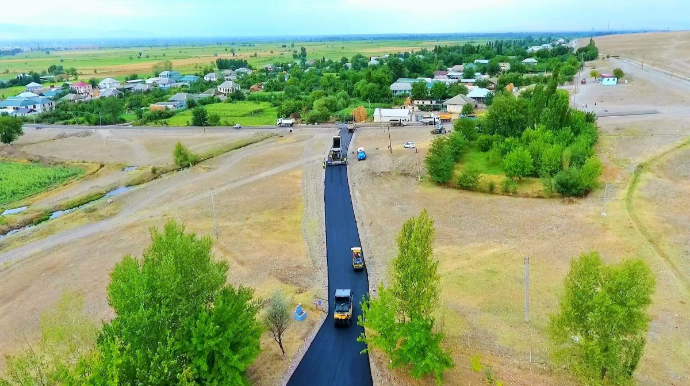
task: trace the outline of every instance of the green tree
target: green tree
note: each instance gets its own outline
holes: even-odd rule
[[[101,104],[101,117],[112,123],[117,123],[124,112],[124,101],[119,98],[105,98]]]
[[[462,115],[469,115],[473,114],[474,110],[474,108],[472,104],[470,103],[465,103],[467,104],[463,105],[461,112]]]
[[[171,61],[167,60],[163,60],[165,61],[160,61],[156,63],[152,66],[152,71],[155,77],[162,72],[165,71],[171,71],[173,67]]]
[[[197,159],[196,155],[183,145],[179,141],[175,147],[173,152],[173,156],[175,165],[181,168],[188,167],[197,163]]]
[[[463,71],[463,79],[474,79],[475,77],[476,69],[471,67],[465,67]]]
[[[379,285],[378,297],[362,301],[363,315],[359,317],[358,324],[366,327],[367,335],[362,334],[357,340],[367,343],[367,351],[375,347],[381,350],[391,358],[391,368],[408,367],[412,376],[418,379],[430,374],[435,377],[437,384],[441,384],[444,371],[453,366],[452,357],[439,346],[444,335],[433,332],[434,319],[431,315],[438,301],[439,287],[438,263],[432,256],[435,231],[433,221],[424,209],[420,215],[405,222],[397,238],[398,248],[398,257],[394,260],[392,270],[393,275],[391,289]]]
[[[292,321],[289,303],[282,292],[278,291],[275,291],[270,298],[262,319],[265,326],[272,334],[275,341],[279,346],[284,357],[285,356],[285,352],[282,341],[284,332],[286,331]]]
[[[192,111],[192,125],[195,126],[207,126],[208,124],[208,115],[204,107],[200,106],[195,108]]]
[[[151,230],[152,243],[139,260],[127,255],[111,272],[111,282],[107,290],[109,302],[117,317],[104,327],[99,343],[104,368],[111,371],[118,384],[145,384],[150,385],[197,384],[218,385],[223,384],[248,385],[246,370],[259,354],[261,327],[257,319],[258,306],[253,299],[253,290],[243,287],[235,288],[227,284],[228,262],[214,260],[211,252],[212,242],[209,237],[198,238],[194,233],[185,234],[184,227],[171,221],[165,225],[163,231]]]
[[[600,73],[596,70],[591,70],[590,73],[590,77],[594,78],[598,78],[600,75]]]
[[[534,169],[532,158],[528,150],[523,147],[516,148],[505,156],[503,162],[506,176],[511,177],[516,177],[519,179],[531,175]]]
[[[429,98],[429,90],[425,81],[420,81],[412,84],[411,96],[413,100],[424,100]]]
[[[463,133],[459,131],[453,131],[448,137],[447,143],[450,147],[453,159],[454,162],[458,162],[466,151],[468,147],[469,142]]]
[[[476,141],[479,136],[476,120],[468,118],[461,118],[454,123],[454,131],[458,131],[462,133],[469,141]]]
[[[505,95],[500,95],[493,98],[493,102],[484,120],[484,124],[487,134],[497,134],[508,137],[519,137],[528,125],[527,111],[528,107],[528,102],[523,98],[516,98],[509,94]]]
[[[22,126],[22,119],[17,117],[4,116],[0,115],[0,142],[4,143],[9,145],[20,137],[24,134]]]
[[[27,347],[16,354],[7,356],[6,378],[0,378],[0,385],[23,386],[63,384],[69,384],[70,380],[76,377],[78,365],[82,358],[92,355],[96,350],[96,342],[99,330],[95,322],[84,313],[84,295],[68,291],[64,293],[56,307],[43,313],[40,318],[41,336],[38,342],[27,343]]]
[[[619,68],[615,68],[613,71],[613,75],[620,80],[620,79],[624,78],[625,74],[623,70]]]
[[[633,374],[643,353],[650,317],[647,312],[655,286],[655,279],[649,267],[642,260],[627,260],[617,265],[605,266],[597,252],[591,252],[571,261],[570,270],[565,279],[565,289],[560,301],[558,312],[550,317],[549,332],[555,347],[555,357],[557,361],[567,366],[586,383],[590,385],[627,385],[633,383]]]
[[[442,100],[446,98],[447,98],[448,89],[447,88],[446,84],[442,82],[435,82],[432,86],[430,93],[431,99],[438,100]]]
[[[452,177],[455,162],[452,149],[448,142],[448,138],[444,136],[437,136],[432,142],[429,148],[425,161],[428,172],[432,180],[439,184],[447,183]]]
[[[211,126],[216,126],[220,125],[220,123],[221,119],[219,114],[213,113],[208,116],[208,124]]]

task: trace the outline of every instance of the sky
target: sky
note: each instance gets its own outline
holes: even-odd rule
[[[115,37],[232,37],[306,35],[454,33],[573,31],[607,30],[609,26],[613,30],[665,29],[677,30],[690,29],[690,0],[463,0],[428,2],[417,0],[152,0],[32,0],[31,9],[41,9],[39,16],[24,12],[15,17],[0,18],[0,39],[33,39],[46,37],[91,38],[105,35]],[[13,0],[0,0],[0,9],[9,9],[1,4]]]

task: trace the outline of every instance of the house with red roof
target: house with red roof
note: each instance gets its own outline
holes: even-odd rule
[[[80,82],[73,83],[70,85],[70,89],[74,91],[78,94],[84,95],[85,94],[91,95],[93,90],[91,84],[83,82],[84,81],[78,81]]]

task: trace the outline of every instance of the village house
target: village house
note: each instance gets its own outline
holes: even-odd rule
[[[151,90],[152,88],[152,86],[147,84],[145,84],[139,83],[141,84],[137,84],[132,88],[132,92],[147,92]]]
[[[71,84],[69,88],[78,94],[92,94],[92,85],[88,83],[86,83],[82,81],[78,81],[78,82]]]
[[[17,111],[24,108],[32,110],[34,111],[22,110],[22,115],[27,115],[52,110],[55,106],[55,102],[49,99],[32,93],[34,96],[20,96],[10,97],[0,103],[0,109],[8,112]]]
[[[489,60],[481,59],[476,59],[474,62],[475,66],[477,64],[487,65],[489,64]]]
[[[178,71],[164,71],[159,74],[158,75],[159,78],[164,78],[171,79],[175,81],[179,80],[181,77],[181,76]]]
[[[114,79],[110,78],[106,78],[99,82],[99,89],[103,90],[108,89],[115,89],[121,86],[120,82]]]
[[[43,87],[42,85],[35,82],[31,82],[25,86],[25,90],[28,92],[36,93],[38,91],[44,88]]]
[[[61,98],[60,99],[61,102],[82,102],[91,100],[93,98],[88,94],[73,94],[71,93],[66,95]]]
[[[117,97],[121,96],[123,93],[120,91],[114,88],[107,88],[109,89],[102,90],[99,94],[100,98]]]
[[[484,104],[486,97],[491,93],[489,89],[478,87],[469,92],[466,96],[474,100],[478,103]]]
[[[227,96],[228,95],[235,91],[240,90],[240,85],[232,81],[226,81],[217,87],[217,88],[220,93]]]
[[[178,83],[181,83],[189,85],[190,84],[195,82],[199,80],[199,79],[200,78],[195,75],[185,75],[178,80]]]
[[[464,69],[464,67],[461,63],[460,65],[455,65],[452,67],[448,68],[448,72],[450,73],[451,72],[462,73]]]
[[[213,82],[217,81],[218,77],[216,73],[209,73],[205,75],[203,79],[208,82]]]
[[[468,96],[460,94],[443,102],[443,106],[445,106],[447,112],[456,114],[460,114],[464,105],[469,104],[475,107],[476,102]]]
[[[411,83],[399,82],[394,82],[390,87],[391,92],[394,96],[403,95],[408,95],[410,94],[412,89],[412,85]]]
[[[522,64],[529,65],[536,65],[538,62],[538,60],[534,58],[527,58],[522,61]]]
[[[159,78],[155,83],[157,84],[159,88],[164,89],[168,89],[176,85],[176,81],[171,78]]]
[[[499,63],[500,70],[503,72],[507,72],[510,71],[511,66],[509,62],[503,62]]]

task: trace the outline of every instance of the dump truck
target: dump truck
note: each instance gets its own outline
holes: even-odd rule
[[[363,270],[365,265],[365,263],[361,247],[353,247],[352,249],[351,247],[352,255],[352,261],[353,267],[355,271]]]
[[[350,133],[354,133],[356,129],[356,125],[353,123],[348,123],[347,126],[347,131]]]
[[[342,146],[341,136],[334,136],[333,139],[332,145],[325,163],[327,165],[343,165],[347,164],[347,155]]]
[[[279,118],[277,121],[277,126],[282,127],[291,127],[294,125],[295,121],[294,119]]]
[[[351,322],[353,314],[353,295],[351,289],[335,289],[335,297],[334,320],[335,326],[349,326]]]

